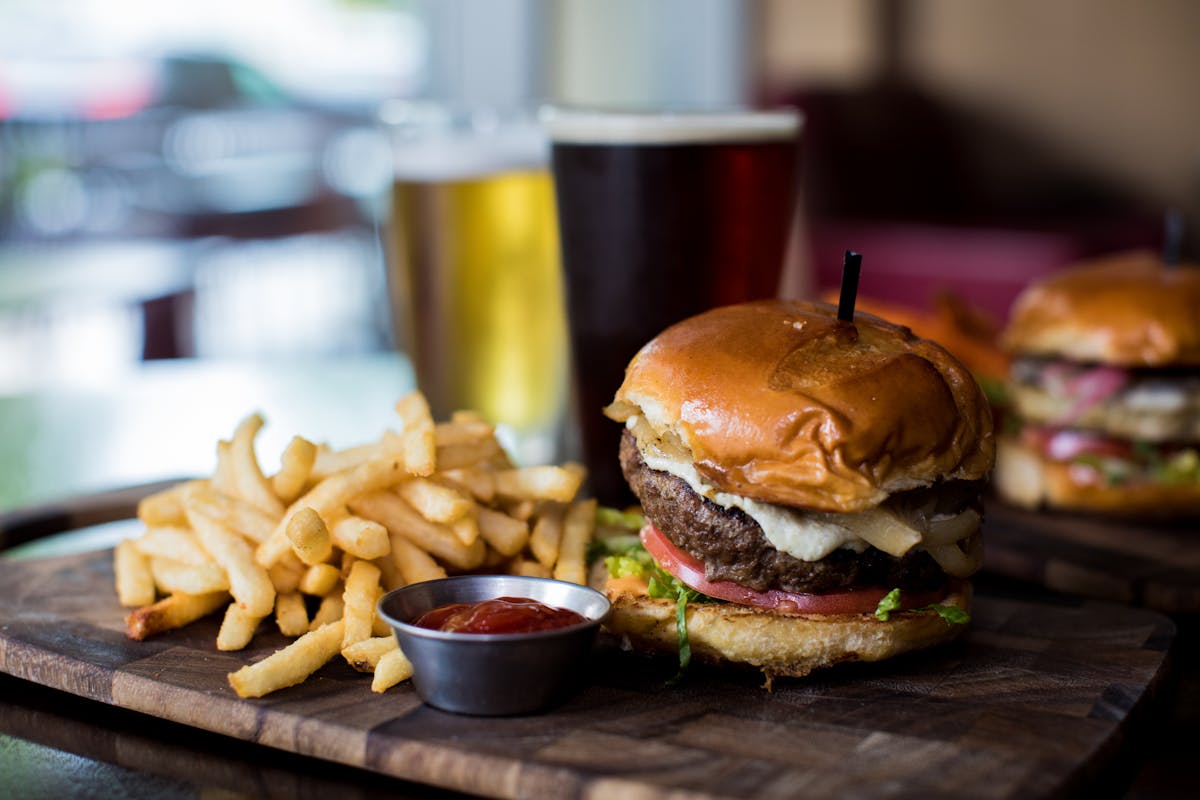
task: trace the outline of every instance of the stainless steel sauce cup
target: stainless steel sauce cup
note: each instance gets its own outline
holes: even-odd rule
[[[413,685],[419,697],[431,706],[456,713],[493,716],[523,714],[543,709],[566,698],[580,684],[585,662],[601,624],[611,611],[606,596],[585,586],[550,579],[502,575],[468,575],[413,584],[387,593],[379,600],[378,612],[392,627],[401,647],[414,666]],[[409,624],[425,612],[450,603],[470,603],[507,596],[531,598],[547,605],[570,609],[584,615],[586,622],[556,630],[511,634],[470,634],[436,631]]]

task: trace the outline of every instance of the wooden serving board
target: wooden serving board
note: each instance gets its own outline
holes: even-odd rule
[[[875,665],[848,665],[802,680],[778,680],[770,693],[756,676],[699,671],[672,688],[663,686],[672,667],[621,652],[609,642],[600,642],[579,695],[544,715],[508,718],[474,718],[443,713],[422,704],[407,683],[378,696],[369,691],[369,679],[336,659],[303,684],[257,700],[239,700],[227,685],[226,674],[284,644],[282,637],[264,627],[248,651],[224,654],[215,650],[216,618],[146,642],[128,641],[112,588],[111,551],[32,560],[0,559],[0,671],[53,688],[243,740],[432,785],[496,797],[996,797],[1040,797],[1080,791],[1091,785],[1157,692],[1175,630],[1169,619],[1151,611],[1084,601],[1053,604],[980,597],[970,631],[955,644]]]
[[[1063,593],[1106,599],[1172,613],[1200,613],[1200,520],[1170,523],[1124,521],[1062,513],[1032,512],[995,501],[987,503],[984,530],[986,571],[1035,583]]]

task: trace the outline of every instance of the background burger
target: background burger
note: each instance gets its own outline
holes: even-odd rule
[[[1015,301],[1003,342],[1014,353],[1009,391],[1013,415],[999,444],[996,484],[999,495],[1016,505],[1142,516],[1200,516],[1200,268],[1188,265],[1168,267],[1150,253],[1123,254],[1056,273],[1030,285]]]
[[[610,628],[638,648],[679,650],[684,666],[692,652],[701,660],[750,664],[768,675],[802,676],[813,669],[851,660],[877,660],[951,639],[962,630],[971,597],[966,578],[981,565],[981,488],[993,461],[992,421],[986,399],[968,372],[941,347],[879,318],[859,313],[853,323],[839,321],[833,306],[821,303],[766,301],[716,309],[670,327],[635,355],[607,415],[624,424],[621,466],[647,517],[638,546],[607,559],[610,577],[605,588],[615,606]]]

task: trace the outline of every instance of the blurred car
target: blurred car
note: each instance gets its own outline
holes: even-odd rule
[[[150,60],[0,60],[0,234],[9,239],[118,235],[186,236],[217,232],[268,234],[286,221],[303,229],[341,227],[360,214],[359,201],[383,187],[389,168],[386,142],[374,126],[372,109],[314,104],[288,95],[259,70],[230,58],[206,55],[176,55]]]

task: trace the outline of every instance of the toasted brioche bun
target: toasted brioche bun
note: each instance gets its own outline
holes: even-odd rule
[[[985,397],[970,373],[941,346],[915,336],[910,330],[867,314],[856,314],[854,324],[839,321],[831,304],[791,301],[764,301],[715,309],[676,324],[643,347],[627,368],[625,380],[605,413],[622,423],[636,416],[650,426],[634,433],[651,436],[694,464],[699,473],[719,490],[770,503],[834,512],[860,511],[876,506],[894,492],[927,486],[941,479],[979,479],[991,469],[994,453],[991,413]]]
[[[689,603],[687,610],[688,637],[694,658],[717,665],[738,664],[760,669],[768,679],[780,676],[803,677],[812,671],[846,662],[883,660],[910,651],[927,648],[956,638],[968,626],[947,623],[934,611],[894,612],[886,623],[869,614],[843,615],[785,615],[730,603]],[[651,598],[628,580],[610,580],[605,589],[613,608],[605,627],[634,649],[672,653],[678,650],[675,600]],[[970,584],[963,584],[941,602],[969,612],[971,601]]]
[[[924,310],[860,294],[856,302],[856,309],[909,328],[918,336],[934,341],[946,348],[976,376],[1001,381],[1008,376],[1011,358],[999,345],[1000,326],[955,295],[944,293],[937,296],[931,309]],[[831,292],[821,298],[836,303],[838,299],[836,292]]]
[[[1045,508],[1099,513],[1108,515],[1164,518],[1173,517],[1200,516],[1200,484],[1192,483],[1175,484],[1143,482],[1110,483],[1094,471],[1064,462],[1050,460],[1010,436],[999,438],[996,470],[992,479],[998,495],[1011,504],[1030,509]]]
[[[1005,347],[1018,354],[1053,356],[1072,360],[1133,367],[1200,366],[1200,269],[1193,264],[1166,268],[1160,259],[1146,251],[1116,255],[1058,272],[1030,284],[1015,301],[1003,339]]]

